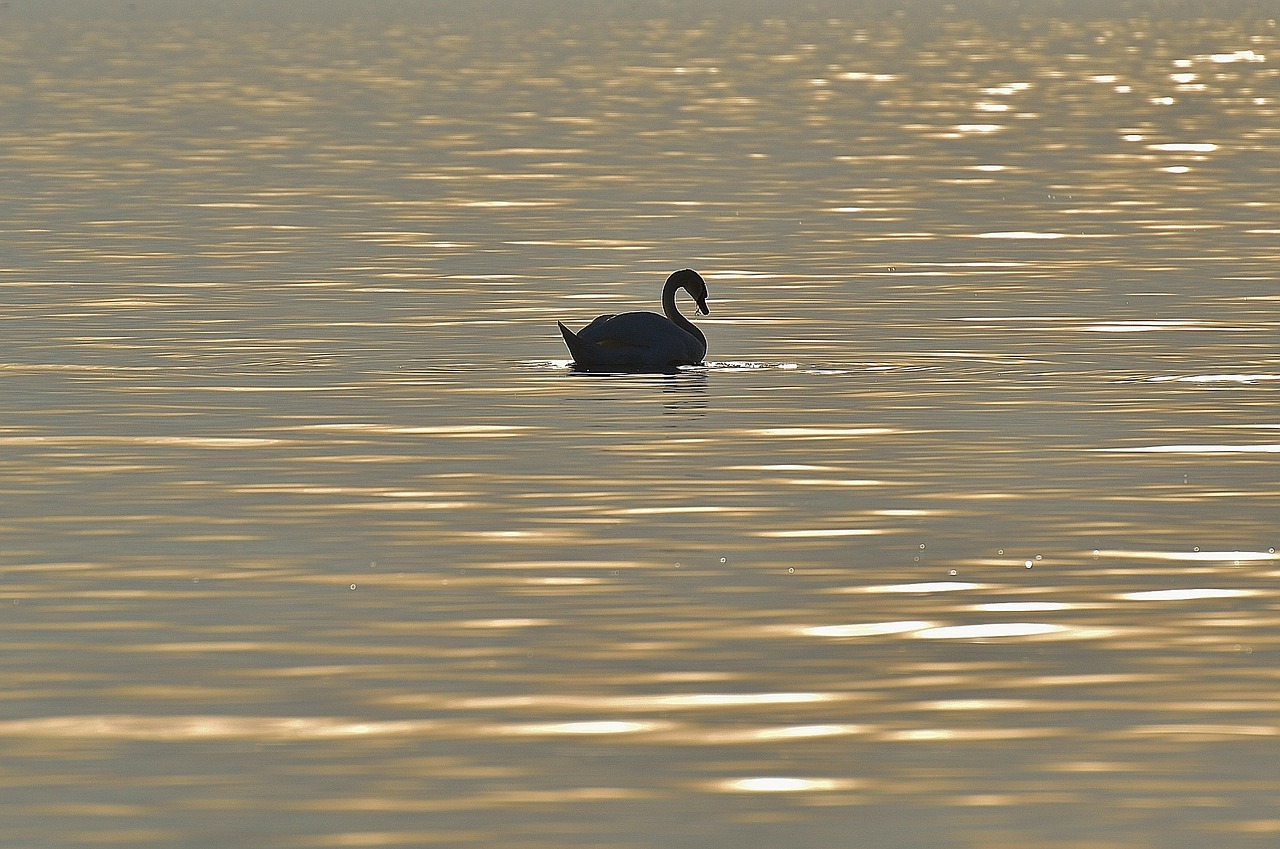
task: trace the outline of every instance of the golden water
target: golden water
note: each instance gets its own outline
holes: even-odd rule
[[[285,6],[183,15],[58,5],[0,11],[0,159],[6,175],[0,279],[0,637],[0,846],[1154,847],[1273,846],[1280,831],[1280,569],[1277,565],[1280,31],[1262,12],[1176,20],[1138,3],[1118,13],[718,13],[711,8],[475,19],[434,5],[306,15]],[[667,272],[695,266],[711,285],[708,365],[673,376],[573,376],[555,326],[634,306],[652,310]]]

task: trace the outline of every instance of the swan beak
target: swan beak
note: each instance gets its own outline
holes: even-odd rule
[[[709,309],[707,304],[705,298],[696,298],[696,304],[699,310],[702,315],[709,315]]]

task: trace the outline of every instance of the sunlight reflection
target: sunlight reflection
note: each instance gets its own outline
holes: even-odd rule
[[[755,536],[770,538],[831,538],[880,535],[890,533],[888,529],[848,528],[834,528],[830,529],[804,529],[777,531],[765,531],[757,532]]]
[[[785,793],[827,791],[846,789],[857,786],[857,782],[833,779],[812,779],[789,777],[756,777],[723,781],[712,785],[713,789],[734,792],[759,793]]]
[[[809,725],[762,729],[754,732],[750,735],[761,740],[778,740],[801,739],[848,735],[862,733],[867,730],[867,726],[852,724],[828,724],[826,725]]]
[[[1218,145],[1211,143],[1162,143],[1146,145],[1148,149],[1167,152],[1211,152],[1218,149]]]
[[[899,433],[896,429],[879,427],[862,427],[850,428],[828,427],[776,427],[750,430],[744,432],[752,435],[792,437],[803,439],[823,439],[853,436],[874,436],[889,435]]]
[[[1118,595],[1117,598],[1128,600],[1151,601],[1179,601],[1218,598],[1231,598],[1255,596],[1263,595],[1261,591],[1255,590],[1199,588],[1191,589],[1178,589],[1132,592]]]
[[[798,486],[859,487],[882,486],[888,485],[886,481],[869,479],[808,478],[787,478],[780,481],[788,485]],[[880,515],[889,515],[880,511]]]
[[[1260,382],[1280,380],[1280,374],[1266,373],[1259,374],[1215,374],[1153,377],[1148,380],[1153,383],[1166,382],[1208,383],[1225,382],[1229,383],[1252,384]]]
[[[323,431],[384,434],[423,435],[447,437],[478,438],[502,438],[522,435],[537,428],[524,425],[467,424],[451,425],[431,425],[427,426],[393,425],[369,422],[327,422],[307,425],[295,425],[277,428],[281,430],[302,431]]]
[[[973,238],[990,239],[1035,240],[1050,240],[1068,238],[1067,234],[1052,232],[1014,231],[997,231],[973,234]]]
[[[417,734],[437,729],[440,723],[428,720],[358,722],[325,717],[182,716],[88,715],[0,721],[0,737],[49,737],[145,740],[257,739],[266,740],[310,740],[350,736],[375,736]]]
[[[942,711],[977,711],[1016,710],[1023,711],[1039,706],[1043,708],[1049,706],[1043,703],[1028,699],[1006,699],[989,698],[985,699],[958,699],[940,700],[920,702],[916,705],[919,709]]]
[[[973,605],[971,609],[990,612],[1038,612],[1064,610],[1080,606],[1057,602],[999,602]]]
[[[495,726],[488,729],[493,733],[509,735],[532,736],[580,735],[585,736],[632,734],[650,731],[669,726],[669,723],[601,720],[599,721],[582,721],[536,724],[516,724]]]
[[[459,700],[456,706],[471,709],[516,708],[547,708],[604,711],[635,711],[746,706],[751,705],[791,705],[834,701],[844,697],[829,693],[811,692],[769,692],[765,693],[718,693],[662,694],[626,696],[576,695],[536,695],[474,698]]]
[[[980,639],[1035,636],[1065,632],[1065,627],[1041,623],[984,623],[986,624],[951,626],[931,628],[918,632],[914,636],[924,639]]]
[[[736,465],[724,467],[731,470],[762,471],[841,471],[840,467],[802,464],[766,464],[762,465]]]
[[[1030,82],[1017,81],[1002,85],[984,88],[980,91],[984,94],[995,96],[1010,96],[1028,90],[1032,87]]]
[[[1266,552],[1256,551],[1168,551],[1142,550],[1098,550],[1094,552],[1099,556],[1115,558],[1216,562],[1233,561],[1238,562],[1280,560],[1280,553],[1270,550]]]
[[[858,637],[891,635],[919,631],[936,627],[936,623],[925,621],[900,621],[898,622],[883,622],[809,627],[800,629],[800,633],[811,636],[832,637]]]
[[[1223,444],[1179,444],[1144,446],[1123,448],[1091,449],[1100,453],[1164,453],[1185,454],[1280,453],[1280,444],[1269,444],[1264,443],[1239,445]]]
[[[837,79],[856,81],[891,82],[898,79],[900,75],[888,73],[846,72],[837,75]]]
[[[990,807],[1010,807],[1025,803],[1025,799],[1019,795],[1009,794],[981,793],[983,794],[965,794],[948,797],[947,804],[963,807],[985,808]]]
[[[285,440],[271,438],[152,435],[70,435],[66,436],[0,436],[0,444],[23,445],[66,445],[70,446],[109,445],[175,446],[216,449],[230,449],[279,446],[285,444]]]
[[[1094,628],[1063,626],[1044,623],[1013,622],[1009,623],[988,623],[930,628],[911,634],[915,638],[935,640],[979,640],[1017,638],[1040,638],[1054,640],[1092,640],[1113,637],[1118,634],[1117,629],[1104,627]]]
[[[1186,328],[1202,324],[1200,321],[1184,319],[1149,319],[1145,320],[1129,320],[1090,324],[1079,328],[1083,331],[1090,332],[1123,333],[1133,333]]]
[[[1186,740],[1205,741],[1231,739],[1237,739],[1243,737],[1280,737],[1280,727],[1274,725],[1239,725],[1204,723],[1202,724],[1157,724],[1133,727],[1128,730],[1130,734],[1150,736],[1162,736]]]
[[[958,729],[930,728],[928,729],[911,729],[885,733],[884,739],[892,741],[915,742],[999,741],[1029,739],[1064,736],[1065,730],[1053,728],[980,728]]]
[[[754,508],[705,505],[687,505],[667,507],[646,507],[628,508],[610,511],[608,515],[662,515],[710,513],[731,516],[744,516],[772,512],[771,508],[759,507]]]
[[[792,693],[722,694],[696,694],[625,698],[616,701],[620,704],[630,706],[641,704],[665,707],[711,707],[745,705],[782,704],[795,704],[828,701],[834,698],[829,694],[806,692]]]
[[[531,570],[535,571],[573,569],[599,570],[606,571],[627,570],[653,567],[652,563],[640,561],[606,560],[586,560],[565,559],[557,560],[502,561],[474,564],[469,568],[500,570]]]
[[[990,588],[989,584],[955,581],[928,582],[848,588],[841,588],[832,591],[839,592],[894,593],[921,593],[950,592]]]
[[[509,618],[511,619],[491,619],[467,620],[456,623],[459,627],[481,629],[510,629],[554,625],[556,620],[542,619]]]
[[[1228,53],[1221,53],[1211,54],[1207,56],[1197,56],[1196,59],[1206,59],[1211,62],[1221,64],[1240,62],[1259,63],[1266,61],[1266,56],[1251,49],[1239,50]]]

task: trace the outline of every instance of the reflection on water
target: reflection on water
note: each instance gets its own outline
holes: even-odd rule
[[[420,10],[204,13],[0,8],[4,257],[0,259],[0,426],[3,821],[13,846],[842,846],[1137,846],[1272,846],[1279,832],[1277,757],[1276,351],[1277,24],[1268,13],[1230,9],[1185,19],[1137,4],[1122,11],[1028,11],[991,20],[962,10],[777,12],[644,8],[588,16],[551,8],[542,21]],[[707,364],[671,375],[572,375],[554,321],[652,303],[667,272],[694,265],[714,291]]]

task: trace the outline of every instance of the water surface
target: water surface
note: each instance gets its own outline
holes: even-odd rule
[[[0,419],[3,844],[15,846],[1010,847],[1273,846],[1278,831],[1277,475],[1277,23],[1247,8],[1182,19],[1136,3],[1123,12],[772,13],[648,9],[516,20],[372,6],[367,15],[86,13],[2,9],[0,159],[8,176],[0,264]],[[712,288],[708,364],[673,376],[574,376],[554,324],[656,303],[662,279],[684,265],[700,269]]]

